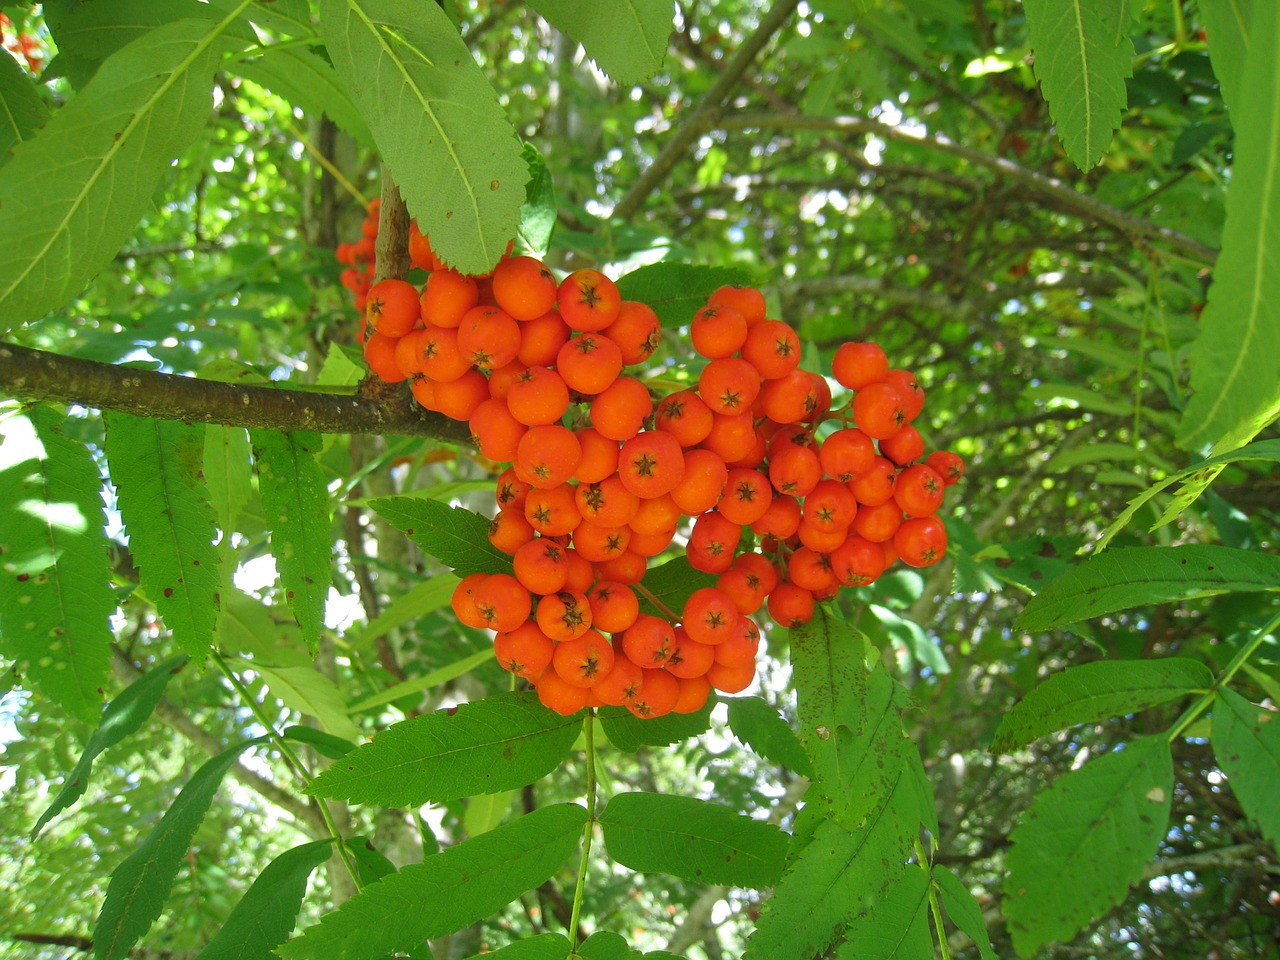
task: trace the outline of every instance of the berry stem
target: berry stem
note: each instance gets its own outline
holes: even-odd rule
[[[265,714],[263,708],[253,696],[236,673],[216,651],[211,651],[211,657],[217,667],[268,734],[279,750],[286,763],[306,788],[310,786],[311,776],[302,762]],[[322,799],[316,798],[316,804],[334,842],[339,855],[357,890],[361,890],[363,886],[359,873],[326,802]]]
[[[594,735],[595,709],[588,709],[584,731],[586,760],[586,792],[587,818],[584,828],[582,850],[578,874],[576,882],[569,926],[569,936],[571,943],[571,955],[578,945],[579,920],[585,889],[585,883],[596,820],[596,803],[597,781],[596,777]]]
[[[680,621],[680,617],[676,614],[667,606],[651,591],[641,583],[637,583],[633,585],[635,590],[651,602],[673,625]]]

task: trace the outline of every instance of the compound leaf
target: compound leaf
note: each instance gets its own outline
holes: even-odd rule
[[[475,573],[511,573],[511,558],[494,547],[488,538],[489,519],[460,507],[453,507],[435,500],[402,496],[376,499],[369,502],[369,506],[384,519],[405,533],[426,553],[452,569],[460,578]]]
[[[1096,165],[1109,145],[1127,102],[1126,79],[1132,75],[1133,44],[1126,29],[1120,29],[1120,4],[1115,0],[1025,0],[1024,7],[1035,57],[1034,69],[1067,155],[1083,171]]]
[[[774,825],[738,813],[731,808],[690,797],[645,793],[625,793],[611,797],[600,819],[607,851],[613,860],[637,871],[668,874],[696,882],[761,889],[776,884],[781,875],[790,837]]]
[[[279,955],[296,960],[373,960],[393,951],[413,949],[426,940],[455,932],[486,917],[547,880],[564,864],[578,845],[587,816],[585,809],[575,803],[546,806],[482,835],[447,848],[374,883],[313,926],[276,950]]]
[[[1185,658],[1167,658],[1147,661],[1101,661],[1069,667],[1036,687],[1004,717],[996,733],[992,747],[993,752],[1006,753],[1039,737],[1074,725],[1102,720],[1146,709],[1213,686],[1213,674],[1203,663]]]
[[[933,951],[929,921],[930,876],[914,862],[899,868],[887,890],[853,917],[843,931],[844,942],[835,953],[836,960],[914,960],[931,956]]]
[[[202,765],[184,787],[162,819],[136,850],[113,871],[104,902],[92,935],[96,960],[117,960],[128,955],[134,945],[148,930],[160,914],[192,840],[203,819],[224,776],[245,749],[266,741],[266,736],[235,745]]]
[[[38,691],[72,715],[92,724],[99,720],[102,691],[110,678],[110,617],[118,602],[110,585],[111,575],[99,470],[86,448],[63,435],[58,428],[63,419],[51,409],[37,406],[26,415],[12,415],[0,422],[0,653],[15,661],[19,673],[30,678]]]
[[[310,791],[313,795],[387,806],[415,806],[525,786],[556,768],[570,751],[582,724],[582,716],[563,717],[541,706],[533,692],[499,694],[395,724],[312,780]]]
[[[1045,630],[1129,608],[1231,592],[1280,589],[1280,557],[1215,545],[1185,545],[1169,547],[1138,547],[1119,549],[1092,556],[1048,584],[1028,602],[1015,625],[1029,631]]]
[[[643,746],[665,746],[686,740],[706,732],[710,725],[710,714],[718,699],[713,694],[700,709],[688,714],[670,713],[657,718],[640,719],[624,709],[600,711],[601,725],[609,741],[620,750],[631,754]]]
[[[272,532],[271,543],[286,598],[297,619],[309,651],[314,657],[324,625],[325,606],[331,580],[331,550],[328,494],[324,476],[314,456],[321,448],[320,435],[302,431],[286,433],[269,430],[251,430],[250,434],[260,482],[259,486],[265,513]]]
[[[495,265],[516,232],[528,171],[521,155],[521,146],[495,92],[441,7],[408,0],[319,0],[320,29],[335,68],[369,126],[384,161],[389,165],[408,207],[443,259],[462,273],[485,273]]]
[[[86,791],[94,760],[102,752],[137,731],[152,713],[162,697],[167,684],[189,662],[185,654],[157,665],[133,682],[104,708],[100,722],[89,739],[82,754],[53,801],[40,817],[32,831],[33,838],[54,817],[71,806]]]
[[[760,756],[800,775],[813,778],[812,765],[794,731],[777,710],[758,697],[733,697],[727,699],[729,727],[735,736]]]
[[[198,662],[202,662],[213,642],[220,581],[220,556],[214,545],[215,528],[208,492],[200,475],[204,452],[203,427],[113,412],[104,417],[106,425],[105,449],[119,508],[139,572],[140,584],[178,642]]]
[[[90,82],[52,116],[38,134],[15,147],[11,160],[0,169],[0,275],[0,333],[14,324],[34,320],[67,302],[116,254],[154,200],[156,187],[174,160],[192,144],[207,121],[211,104],[211,80],[226,43],[224,23],[186,18],[152,29],[107,58]]]
[[[628,85],[636,83],[655,73],[662,65],[672,27],[672,7],[661,0],[597,0],[589,5],[572,0],[533,0],[531,5],[556,28],[583,46],[589,56],[619,84]]]
[[[1145,862],[1154,855],[1167,828],[1173,787],[1173,770],[1169,744],[1164,737],[1151,737],[1130,743],[1122,750],[1098,757],[1061,777],[1048,790],[1038,795],[1013,833],[1004,890],[1004,909],[1016,949],[1023,956],[1052,941],[1069,941],[1083,925],[1121,901],[1131,884],[1140,879]]]
[[[318,719],[327,731],[348,741],[359,741],[363,735],[349,717],[342,693],[335,682],[313,666],[276,666],[254,661],[229,659],[227,663],[241,670],[252,670],[258,673],[269,690],[290,709]]]
[[[197,956],[195,960],[248,960],[252,958],[270,958],[272,949],[287,939],[294,928],[311,873],[332,855],[332,840],[320,840],[298,846],[276,857],[254,881],[215,935]]]

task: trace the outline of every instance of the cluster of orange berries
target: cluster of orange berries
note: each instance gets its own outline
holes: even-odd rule
[[[509,255],[486,277],[465,277],[437,262],[421,234],[410,259],[429,273],[420,290],[404,280],[383,280],[365,292],[366,359],[384,381],[410,380],[414,397],[424,406],[467,423],[483,455],[510,464],[498,479],[490,541],[512,558],[512,573],[474,574],[461,580],[451,602],[462,623],[494,631],[498,662],[534,685],[543,704],[566,715],[588,706],[622,705],[641,718],[699,710],[712,689],[738,693],[753,680],[761,633],[751,617],[763,608],[782,626],[799,626],[842,587],[869,584],[896,560],[927,567],[946,552],[946,530],[936,515],[946,488],[963,474],[963,461],[945,450],[924,457],[924,440],[912,423],[924,407],[924,393],[910,372],[892,369],[875,343],[844,343],[835,354],[832,375],[853,397],[836,411],[827,379],[799,368],[802,344],[790,325],[767,318],[763,294],[750,287],[722,286],[693,317],[688,337],[706,363],[694,384],[655,400],[648,385],[624,369],[647,360],[660,340],[660,320],[644,303],[622,300],[616,283],[594,269],[577,270],[560,281],[536,258]],[[695,590],[679,612],[668,609],[642,584],[650,559],[666,551],[681,531],[691,567],[718,576],[714,585]],[[639,592],[663,615],[642,612]]]

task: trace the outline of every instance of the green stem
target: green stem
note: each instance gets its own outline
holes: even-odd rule
[[[216,651],[211,651],[212,660],[265,730],[279,750],[286,763],[306,788],[310,786],[311,777],[305,766],[265,713],[263,709],[235,672]],[[363,885],[354,861],[345,844],[326,802],[318,797],[316,803],[337,850],[357,890],[361,890]]]
[[[914,844],[917,861],[920,867],[929,879],[929,897],[930,909],[937,937],[940,952],[941,960],[949,960],[949,947],[945,933],[939,900],[937,894],[937,888],[932,879],[932,861],[923,843],[918,837]]]
[[[1277,614],[1246,643],[1235,655],[1211,689],[1204,693],[1197,702],[1184,713],[1169,731],[1167,737],[1170,744],[1205,711],[1211,706],[1219,689],[1225,687],[1272,632],[1280,626],[1280,614]]]
[[[678,622],[682,619],[660,600],[646,587],[641,583],[637,583],[633,585],[635,590],[647,599],[673,624]]]
[[[587,778],[586,790],[587,812],[588,816],[584,829],[582,850],[572,906],[569,928],[569,936],[571,944],[571,955],[578,945],[579,921],[596,817],[596,797],[597,785],[595,763],[594,734],[595,709],[588,709],[585,727],[585,743]]]

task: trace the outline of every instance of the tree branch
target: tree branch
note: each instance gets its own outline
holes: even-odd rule
[[[799,4],[800,0],[779,0],[768,11],[756,28],[729,60],[720,76],[698,104],[686,117],[672,139],[648,168],[643,172],[613,211],[612,218],[624,222],[635,215],[651,193],[663,183],[671,171],[686,154],[696,139],[712,126],[729,94],[758,55]]]
[[[403,389],[393,401],[363,397],[247,384],[233,384],[136,369],[51,353],[0,341],[0,395],[28,401],[55,401],[155,418],[258,428],[350,434],[395,434],[469,444],[467,425],[424,411],[414,403]]]
[[[986,168],[1052,201],[1060,208],[1082,217],[1106,224],[1132,240],[1163,244],[1196,261],[1211,265],[1216,261],[1217,251],[1180,232],[1126,212],[1078,191],[1059,180],[1030,170],[1004,158],[959,144],[940,134],[927,135],[865,118],[849,116],[820,117],[780,114],[740,114],[729,116],[701,116],[705,124],[700,130],[690,131],[690,138],[713,129],[738,131],[758,129],[836,131],[849,135],[872,135],[888,141],[917,145],[962,159],[969,163]]]

